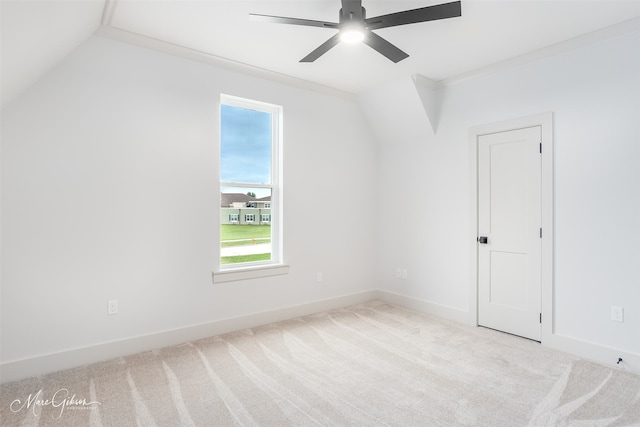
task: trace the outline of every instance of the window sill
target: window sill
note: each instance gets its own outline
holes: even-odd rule
[[[279,265],[257,266],[241,268],[237,268],[228,270],[214,271],[212,275],[213,279],[213,283],[219,283],[267,277],[288,274],[289,270],[289,266],[284,264],[277,264]]]

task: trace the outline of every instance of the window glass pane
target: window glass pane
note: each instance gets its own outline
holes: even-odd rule
[[[219,268],[231,272],[238,268],[276,264],[282,262],[283,255],[281,239],[282,233],[281,215],[278,211],[281,201],[279,152],[281,141],[282,107],[257,101],[225,95],[221,95],[220,116],[220,251]]]
[[[223,104],[221,105],[220,176],[222,182],[236,182],[266,184],[271,184],[272,120],[272,113]]]
[[[267,188],[232,187],[221,187],[221,265],[251,262],[270,261],[272,257],[271,200],[271,189]]]

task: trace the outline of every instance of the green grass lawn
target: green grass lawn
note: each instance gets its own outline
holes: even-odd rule
[[[271,260],[271,254],[269,253],[264,254],[242,255],[223,257],[221,257],[221,264],[229,264],[249,262]]]
[[[271,242],[271,227],[268,225],[251,225],[223,224],[221,227],[221,247],[237,246]],[[269,260],[272,258],[270,253],[243,255],[221,257],[221,264],[230,264]]]
[[[224,247],[228,246],[254,244],[253,239],[256,239],[255,243],[271,243],[271,229],[270,225],[248,225],[224,224],[221,227],[221,246]]]

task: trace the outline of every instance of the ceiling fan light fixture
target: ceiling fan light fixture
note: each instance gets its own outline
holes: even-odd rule
[[[359,43],[363,41],[365,37],[363,30],[356,28],[352,28],[350,29],[342,30],[340,33],[340,41],[345,43],[352,44]]]
[[[395,63],[406,59],[409,55],[379,35],[374,31],[380,29],[458,17],[462,16],[461,5],[461,0],[392,13],[371,18],[366,18],[366,11],[362,4],[362,0],[341,0],[342,7],[339,11],[338,23],[267,15],[250,14],[250,19],[258,21],[327,28],[339,31],[299,61],[307,64],[314,61],[341,42],[348,43],[357,43],[362,42]]]
[[[354,20],[350,20],[346,22],[341,22],[340,26],[339,37],[340,41],[345,43],[352,44],[359,43],[363,41],[365,37],[365,23]]]

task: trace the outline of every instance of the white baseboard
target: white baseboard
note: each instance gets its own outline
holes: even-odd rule
[[[377,299],[435,316],[468,325],[469,312],[463,310],[441,305],[417,298],[382,290],[372,290],[363,292],[250,314],[167,331],[48,354],[0,364],[0,383],[6,383],[31,377],[160,348],[179,344],[242,329],[249,328]],[[543,338],[543,345],[609,366],[640,374],[640,355],[555,334]],[[623,358],[623,363],[616,364],[618,358]]]
[[[640,374],[640,355],[594,343],[556,334],[548,336],[543,336],[542,345],[557,350],[574,355],[582,359],[588,360],[618,369]],[[413,297],[382,290],[376,291],[378,299],[424,313],[469,325],[469,312],[434,303]],[[623,359],[622,363],[617,363],[619,358]]]
[[[599,344],[589,342],[574,338],[555,334],[550,335],[552,336],[543,337],[543,345],[561,351],[575,355],[581,358],[595,362],[618,369],[640,374],[640,354],[625,351],[609,347]],[[623,362],[617,363],[619,358],[623,358]]]
[[[383,290],[376,290],[377,298],[384,301],[427,314],[462,323],[468,324],[469,313],[463,310],[434,303],[425,300],[396,293]]]
[[[366,291],[360,293],[352,294],[261,312],[199,324],[177,329],[74,349],[34,357],[0,364],[0,383],[5,383],[116,358],[205,338],[242,329],[249,328],[364,302],[378,298],[378,291]]]

